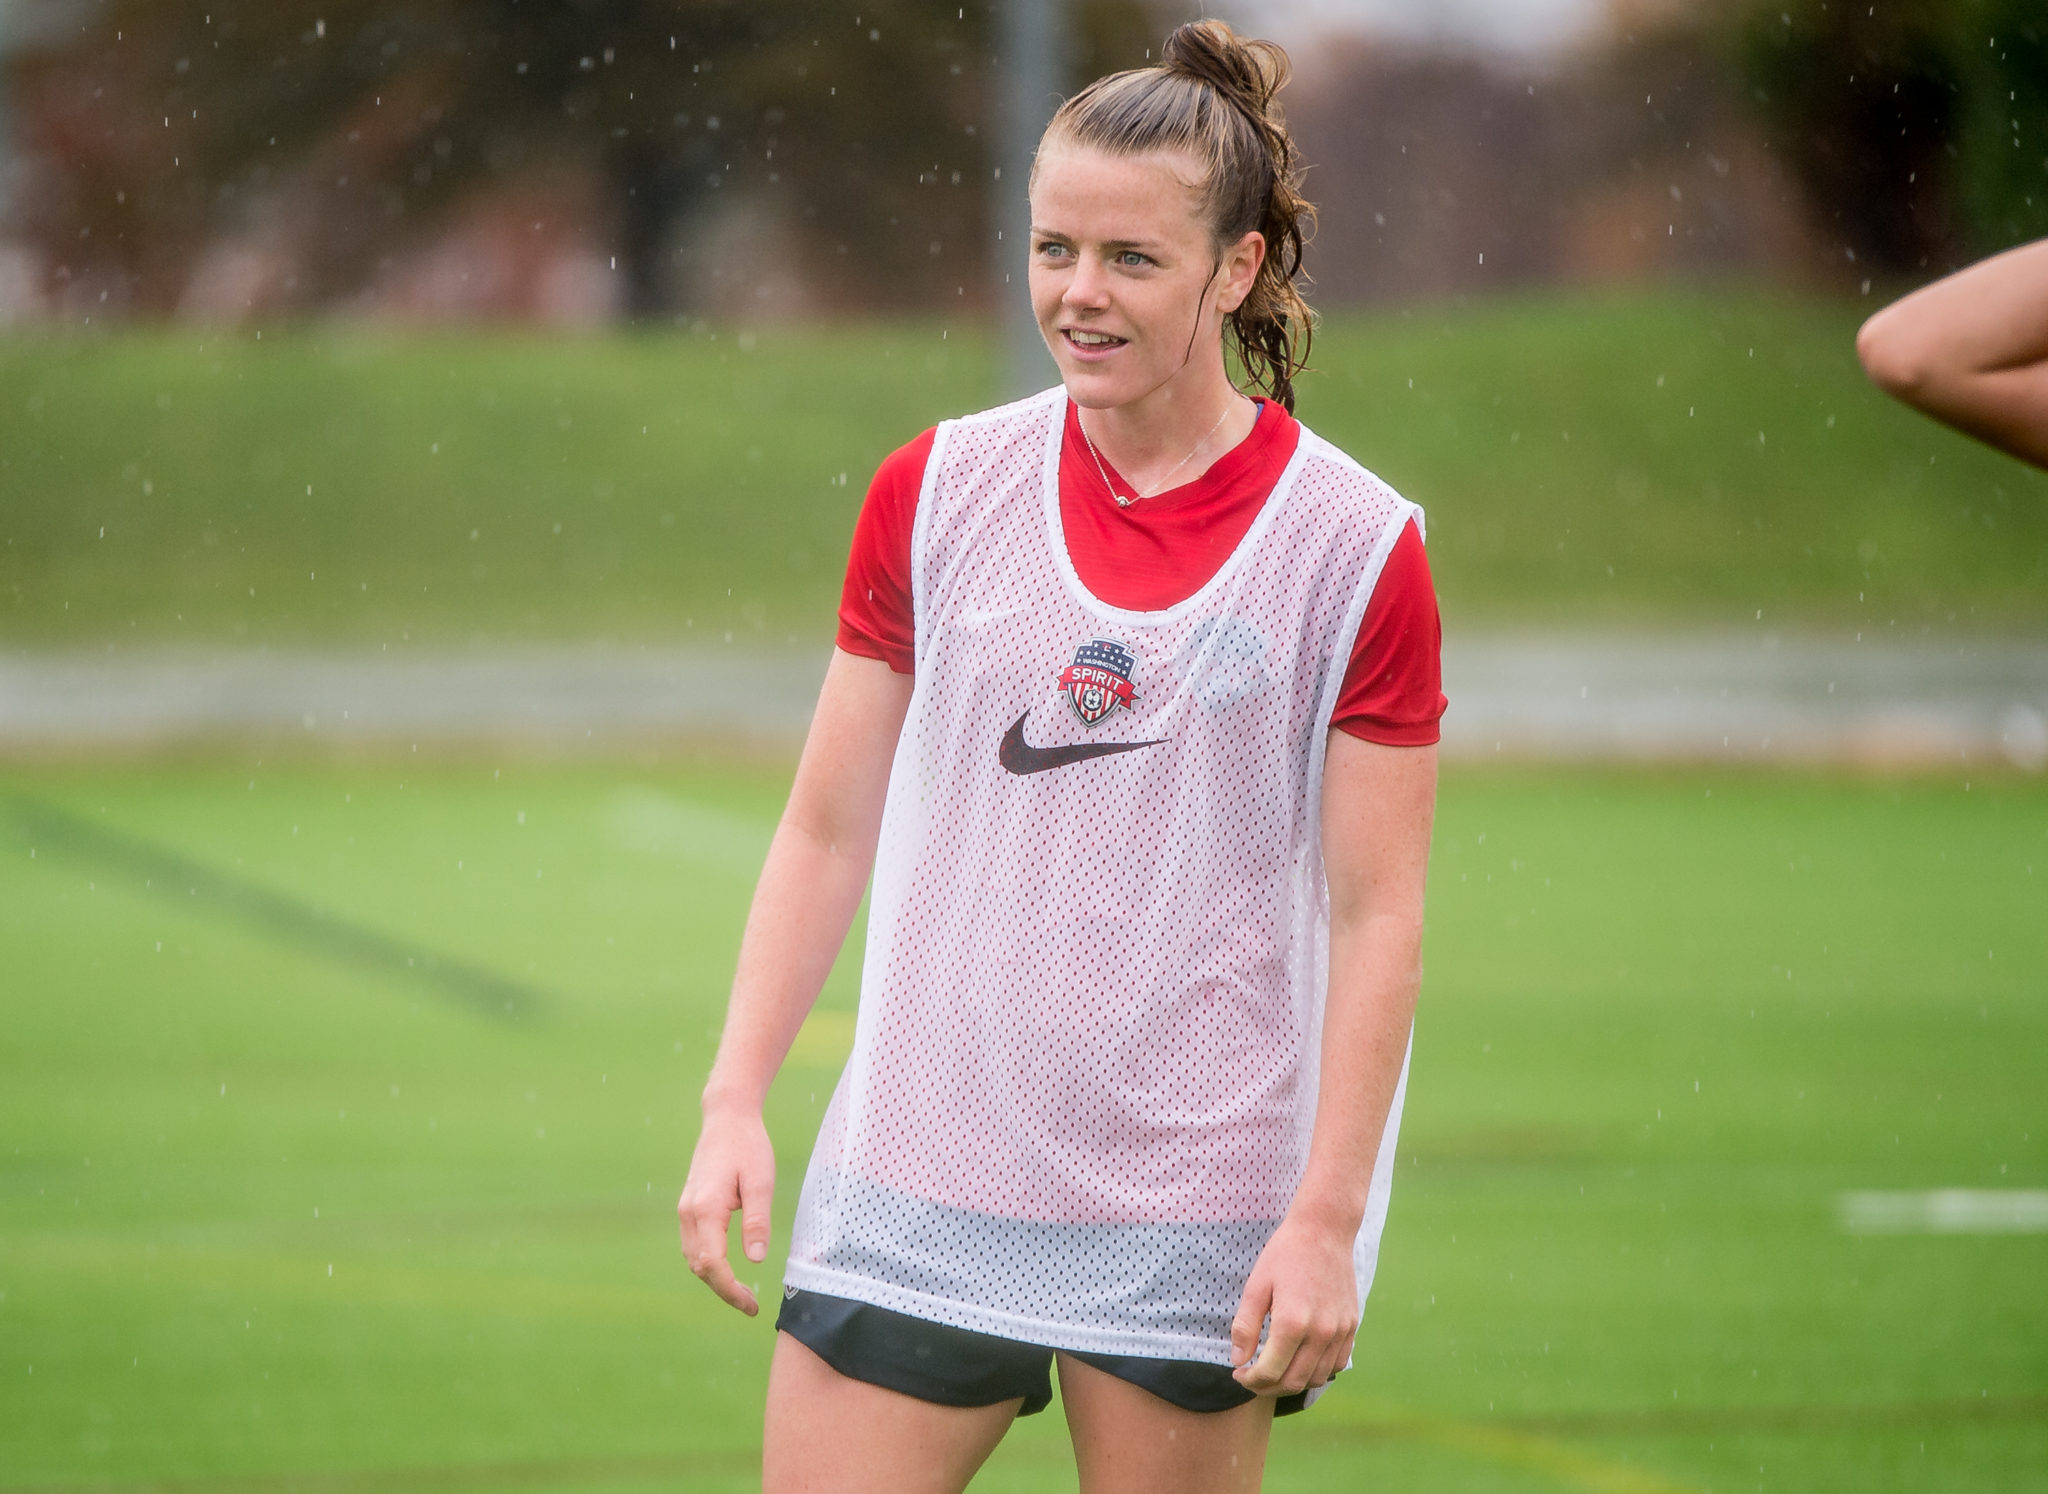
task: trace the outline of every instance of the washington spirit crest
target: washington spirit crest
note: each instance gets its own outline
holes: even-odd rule
[[[1120,708],[1133,705],[1134,691],[1131,675],[1136,657],[1116,642],[1098,638],[1079,646],[1072,663],[1059,675],[1059,685],[1082,724],[1094,728]]]

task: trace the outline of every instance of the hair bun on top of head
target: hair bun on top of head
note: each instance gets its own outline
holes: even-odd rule
[[[1261,122],[1270,112],[1276,93],[1290,78],[1291,68],[1285,49],[1271,41],[1239,37],[1227,23],[1215,19],[1183,23],[1168,36],[1161,52],[1161,65],[1165,70],[1208,83]]]

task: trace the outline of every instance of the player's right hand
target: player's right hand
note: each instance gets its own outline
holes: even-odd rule
[[[742,1219],[741,1242],[748,1260],[757,1264],[767,1258],[775,1168],[773,1150],[759,1111],[749,1114],[707,1113],[678,1205],[681,1250],[693,1273],[727,1303],[750,1316],[759,1314],[756,1294],[735,1278],[726,1253],[730,1216],[737,1210]]]

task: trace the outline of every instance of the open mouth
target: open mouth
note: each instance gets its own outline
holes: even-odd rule
[[[1069,327],[1061,329],[1062,335],[1072,347],[1082,351],[1100,351],[1124,345],[1127,340],[1110,334]]]

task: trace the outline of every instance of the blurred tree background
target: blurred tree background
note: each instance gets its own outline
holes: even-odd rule
[[[1737,66],[1768,127],[1773,147],[1788,163],[1850,258],[1884,275],[1913,275],[2048,234],[2048,10],[2035,0],[1896,0],[1862,6],[1830,0],[1758,0],[1741,12],[1731,34]]]
[[[784,315],[856,299],[871,311],[947,297],[983,300],[992,52],[990,5],[893,0],[834,7],[782,0],[340,0],[311,7],[222,0],[205,8],[128,0],[88,6],[45,0],[19,19],[6,83],[22,165],[13,219],[60,303],[225,318],[362,302],[372,309],[536,312],[563,321],[699,306],[736,310],[720,287],[695,283],[707,221],[749,240],[730,258],[797,256],[754,277],[746,290]],[[1077,76],[1142,61],[1156,26],[1131,0],[1089,0],[1075,7],[1071,69]],[[745,200],[737,222],[715,210],[721,198]]]
[[[991,0],[759,0],[319,0],[319,4],[166,6],[143,0],[19,0],[0,10],[9,212],[0,235],[0,317],[173,315],[220,321],[333,309],[411,318],[511,316],[570,323],[675,315],[774,320],[853,310],[988,308],[1000,32]],[[2036,0],[1705,0],[1614,3],[1608,23],[1556,56],[1452,53],[1354,36],[1300,48],[1291,104],[1331,230],[1313,258],[1325,302],[1394,301],[1469,290],[1731,271],[1804,285],[1895,287],[2048,231],[2048,22]],[[1139,0],[1069,0],[1066,83],[1145,61],[1173,18]]]

